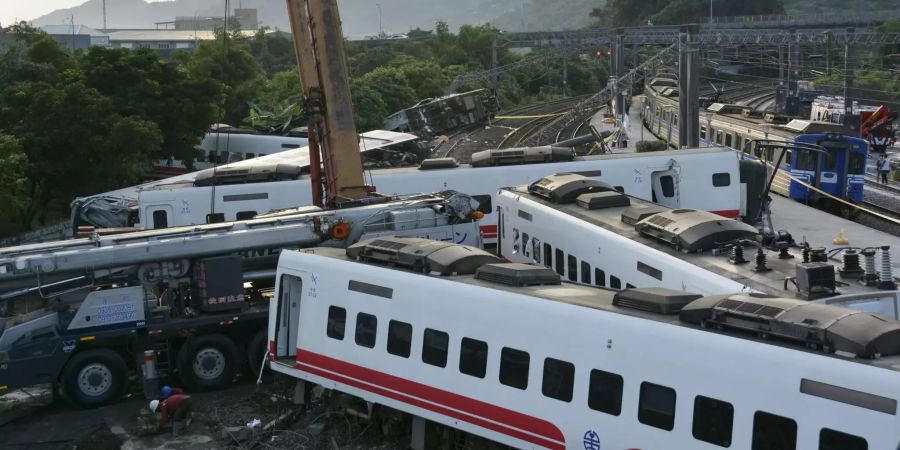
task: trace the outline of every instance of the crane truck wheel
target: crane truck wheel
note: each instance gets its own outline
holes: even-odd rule
[[[120,355],[110,349],[91,349],[80,352],[73,356],[64,369],[62,377],[62,383],[66,396],[77,405],[87,408],[95,407],[112,402],[119,398],[124,390],[127,373],[127,365]]]
[[[261,378],[262,382],[267,384],[272,382],[274,378],[272,373],[267,364],[263,367],[261,363],[266,354],[268,343],[268,338],[267,331],[264,329],[258,332],[250,341],[247,348],[248,366],[254,379],[260,379],[259,374],[261,368],[263,368],[263,374]]]
[[[212,334],[198,337],[188,341],[180,350],[178,360],[178,369],[183,382],[193,390],[214,390],[227,388],[232,382],[239,364],[238,359],[238,350],[232,340],[225,336],[217,334]]]

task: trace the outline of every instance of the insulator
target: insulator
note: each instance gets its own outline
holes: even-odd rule
[[[839,272],[840,272],[841,276],[845,277],[860,276],[864,271],[860,265],[859,253],[851,249],[847,249],[842,256],[842,267]]]
[[[875,255],[875,250],[871,249],[866,249],[861,252],[864,258],[864,274],[863,281],[865,285],[874,284],[878,279],[878,274],[876,270]]]
[[[884,289],[896,289],[896,285],[893,281],[891,259],[889,246],[881,246],[881,268],[879,288]]]
[[[827,256],[826,249],[822,247],[818,247],[811,250],[810,258],[811,262],[827,262]]]
[[[810,262],[810,250],[809,248],[806,244],[802,249],[802,257],[803,263],[806,263]]]
[[[748,262],[744,257],[744,249],[741,244],[737,244],[732,247],[732,251],[731,255],[730,260],[733,264],[742,264]]]
[[[753,271],[759,272],[771,270],[767,266],[767,258],[765,253],[762,248],[758,248],[758,250],[755,259],[756,266]]]

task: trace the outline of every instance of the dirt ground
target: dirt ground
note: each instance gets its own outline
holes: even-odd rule
[[[132,393],[115,404],[88,410],[80,409],[63,400],[53,403],[49,388],[36,388],[11,393],[0,397],[0,449],[88,449],[95,450],[118,449],[136,450],[227,449],[369,449],[391,450],[407,448],[408,438],[402,426],[382,425],[382,421],[365,420],[366,405],[331,392],[316,390],[308,408],[293,404],[294,382],[289,379],[281,379],[270,385],[257,386],[249,381],[224,391],[191,394],[195,399],[194,417],[187,431],[176,437],[169,432],[146,436],[140,418],[148,413],[145,399],[138,393]],[[245,425],[257,418],[261,424],[255,430]]]

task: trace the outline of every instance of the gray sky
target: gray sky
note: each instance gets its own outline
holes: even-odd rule
[[[0,23],[4,26],[10,24],[15,20],[31,20],[48,13],[57,9],[73,7],[84,3],[88,0],[0,0]],[[152,1],[161,1],[159,0],[149,0]]]

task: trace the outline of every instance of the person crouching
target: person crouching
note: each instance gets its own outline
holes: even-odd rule
[[[183,394],[173,394],[162,400],[154,400],[150,402],[150,410],[157,416],[157,431],[160,431],[171,422],[173,435],[178,435],[189,425],[193,408],[193,404],[191,396]]]

